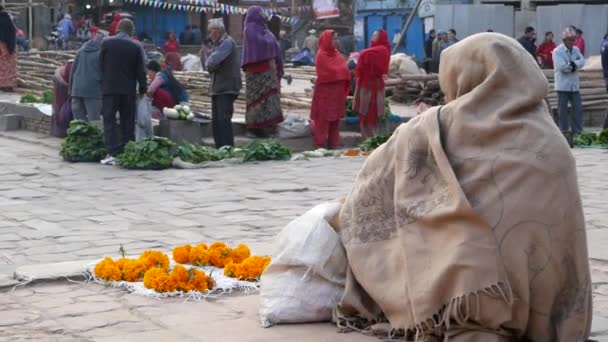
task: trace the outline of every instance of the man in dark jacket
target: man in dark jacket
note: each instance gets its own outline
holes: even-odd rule
[[[240,58],[236,43],[231,37],[226,34],[224,25],[221,18],[219,19],[213,19],[209,21],[208,28],[214,49],[206,61],[206,67],[211,76],[209,91],[212,101],[212,128],[216,147],[230,146],[234,146],[234,139],[231,120],[233,115],[234,107],[234,102],[238,96],[242,87]]]
[[[117,29],[118,34],[103,41],[100,56],[100,62],[102,74],[102,93],[103,97],[102,108],[105,144],[110,155],[101,163],[112,165],[114,161],[114,157],[121,152],[124,146],[130,141],[135,140],[135,120],[137,101],[137,87],[141,97],[147,93],[146,73],[144,64],[145,54],[142,46],[131,38],[134,31],[134,23],[128,19],[124,19],[119,22]],[[120,113],[121,141],[119,141],[117,129],[116,112]]]
[[[433,43],[436,38],[436,30],[432,28],[429,32],[429,34],[428,38],[425,42],[424,48],[425,50],[425,54],[424,67],[427,72],[427,73],[431,71],[431,63],[433,55]]]
[[[536,59],[536,51],[537,49],[535,43],[535,29],[532,27],[527,27],[525,30],[525,34],[518,39],[519,43]]]

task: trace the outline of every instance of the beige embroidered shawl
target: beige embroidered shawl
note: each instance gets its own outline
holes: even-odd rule
[[[393,331],[415,332],[418,340],[436,337],[465,336],[465,342],[479,339],[467,336],[467,332],[484,331],[496,336],[527,337],[535,341],[583,341],[588,337],[591,320],[591,286],[583,212],[577,182],[574,159],[564,139],[551,119],[543,99],[549,90],[547,80],[531,56],[514,40],[504,35],[483,33],[468,38],[444,51],[441,58],[440,83],[449,103],[440,110],[432,108],[398,129],[388,142],[371,155],[358,176],[340,214],[338,228],[349,259],[349,268],[346,291],[334,318],[341,327],[360,329],[387,318]]]

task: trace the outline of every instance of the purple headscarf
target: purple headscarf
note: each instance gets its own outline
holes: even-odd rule
[[[261,8],[258,6],[253,6],[249,8],[246,16],[244,34],[244,42],[242,62],[242,66],[249,64],[261,62],[267,60],[274,59],[280,56],[280,47],[275,37],[268,29],[266,25],[266,21]]]

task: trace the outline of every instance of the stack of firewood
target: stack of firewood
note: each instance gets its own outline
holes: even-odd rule
[[[53,88],[53,78],[56,68],[63,65],[69,60],[74,58],[75,52],[43,51],[45,52],[36,52],[20,53],[18,57],[18,92],[27,93],[39,96],[45,90]],[[174,72],[175,76],[185,87],[189,93],[193,110],[204,113],[211,113],[211,100],[208,93],[210,78],[208,72]],[[292,109],[309,110],[311,105],[311,99],[304,91],[296,92],[285,92],[281,93],[281,103],[284,109]],[[308,80],[314,77],[314,68],[305,67],[303,68],[286,68],[286,72],[296,79]],[[245,75],[243,75],[243,86],[241,94],[235,104],[235,113],[242,115],[245,111]]]
[[[606,84],[604,79],[602,69],[593,68],[591,69],[584,69],[579,72],[581,82],[580,83],[581,88],[580,90],[582,101],[583,112],[603,111],[608,108],[608,93],[606,89]],[[549,104],[552,109],[558,108],[558,96],[554,89],[554,70],[543,70],[549,81],[550,87],[550,92],[548,98]]]
[[[412,75],[397,79],[389,79],[386,83],[388,89],[393,89],[393,94],[392,99],[397,102],[406,103],[413,103],[424,102],[430,105],[438,105],[443,103],[443,95],[440,89],[437,74],[429,74],[427,75]]]

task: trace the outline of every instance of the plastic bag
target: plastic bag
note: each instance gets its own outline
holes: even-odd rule
[[[341,203],[332,202],[318,205],[286,226],[279,235],[275,252],[272,256],[272,261],[261,277],[260,302],[260,316],[262,326],[267,327],[275,324],[290,323],[323,322],[331,320],[332,312],[341,298],[344,290],[347,264],[346,254],[338,235],[328,222],[340,211]]]
[[[181,58],[182,70],[183,71],[203,71],[202,62],[199,56],[193,55],[194,54],[189,54]]]
[[[278,125],[277,133],[279,138],[286,139],[291,139],[311,136],[311,127],[309,121],[298,116],[288,115],[284,121]]]
[[[153,132],[151,119],[152,111],[153,111],[151,101],[146,95],[138,99],[137,108],[137,112],[135,130],[136,141],[140,141],[144,139],[153,135]]]

